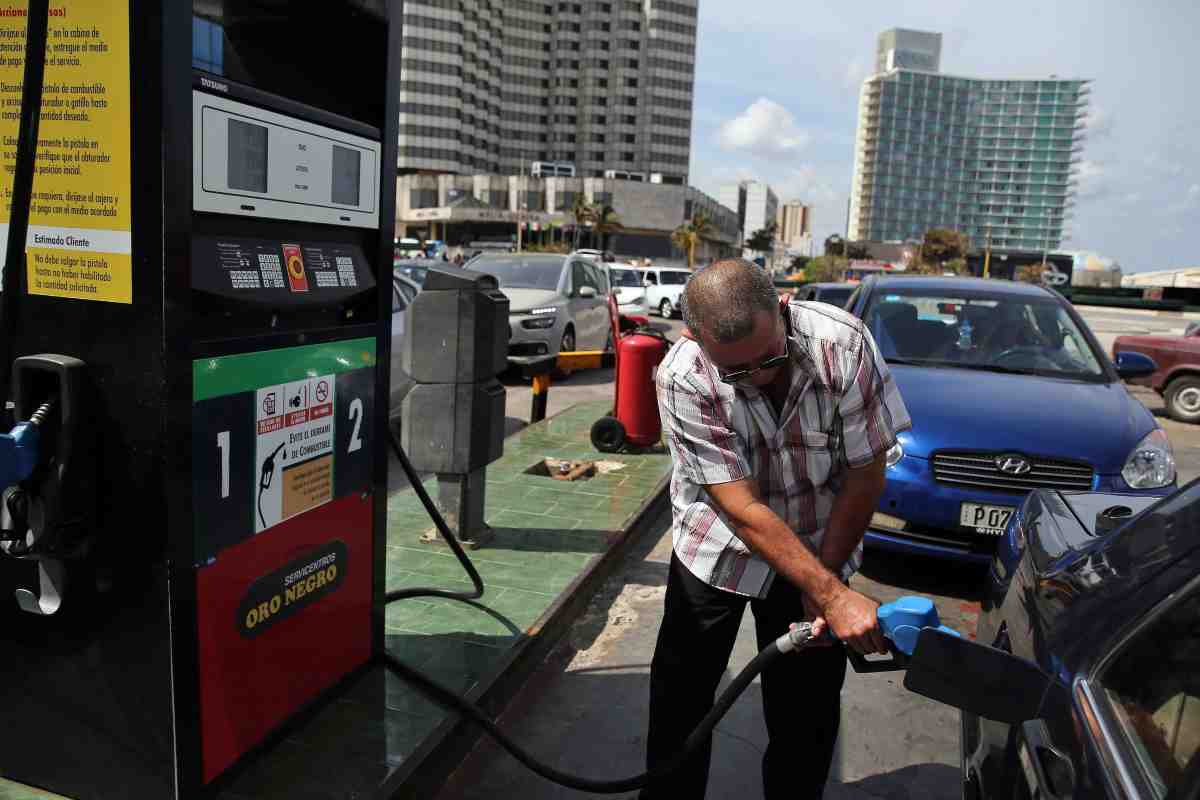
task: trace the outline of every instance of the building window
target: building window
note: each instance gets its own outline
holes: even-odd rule
[[[437,189],[410,189],[410,207],[416,209],[437,207],[438,203],[438,193]]]
[[[623,161],[627,162],[631,162],[635,161],[635,153],[631,152],[623,152],[622,157]]]
[[[624,134],[622,137],[622,141],[625,143],[631,144],[635,143],[636,138],[634,134]]]
[[[610,50],[610,42],[607,40],[603,40],[598,43],[601,50],[606,51]]]
[[[625,86],[631,88],[638,88],[638,79],[635,77],[625,78]]]
[[[608,78],[598,78],[594,80],[596,86],[602,88],[608,88]]]
[[[637,97],[625,97],[625,103],[627,106],[636,107],[637,105]]]
[[[637,119],[635,115],[622,115],[622,123],[629,125],[637,125]]]
[[[591,141],[596,144],[605,144],[605,134],[592,134],[592,138]]]
[[[602,151],[595,151],[591,153],[591,158],[593,161],[602,162],[604,161],[605,155]]]
[[[639,69],[639,60],[634,58],[624,59],[624,65],[628,68],[635,69]]]
[[[593,124],[602,125],[607,125],[607,117],[604,115],[593,115],[592,120]]]

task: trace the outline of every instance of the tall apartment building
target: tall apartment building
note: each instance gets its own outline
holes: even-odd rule
[[[894,69],[912,69],[934,72],[939,72],[942,34],[895,28],[883,32],[878,36],[875,73],[882,73]]]
[[[1075,171],[1083,149],[1085,113],[1090,89],[1087,79],[993,80],[937,73],[940,43],[894,35],[913,32],[889,31],[881,35],[879,47],[891,64],[911,62],[913,52],[933,59],[933,71],[893,67],[867,78],[861,87],[848,236],[853,240],[890,241],[921,238],[929,227],[947,227],[969,235],[973,247],[991,246],[1021,250],[1058,249],[1075,190]]]
[[[726,207],[737,211],[744,238],[748,238],[757,231],[776,221],[778,210],[778,197],[768,185],[758,181],[748,180],[733,184],[727,184],[720,187],[717,198],[718,202]]]
[[[790,201],[778,207],[776,237],[786,248],[800,248],[807,237],[811,237],[811,226],[812,218],[811,207],[805,205],[799,201]]]
[[[518,173],[535,161],[568,161],[575,164],[577,176],[601,177],[610,170],[660,176],[663,183],[686,183],[689,165],[698,0],[582,0],[578,2],[536,2],[532,0],[404,0],[398,167],[401,172]]]

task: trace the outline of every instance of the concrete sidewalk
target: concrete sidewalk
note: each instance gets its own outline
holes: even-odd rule
[[[563,770],[596,779],[624,778],[643,771],[649,670],[661,616],[670,551],[669,512],[666,508],[572,628],[562,645],[541,665],[500,720],[503,729],[536,756]],[[959,734],[958,712],[902,689],[903,672],[859,675],[849,668],[843,693],[842,725],[830,783],[825,795],[828,800],[949,800],[960,797],[958,758]],[[761,796],[760,762],[767,741],[761,715],[761,693],[757,679],[716,728],[708,800],[750,800]],[[930,562],[869,560],[868,572],[854,577],[853,587],[885,602],[903,594],[924,594],[935,599],[944,622],[973,636],[979,606],[969,599],[975,589],[975,576],[956,575]],[[496,797],[519,797],[525,800],[570,800],[583,797],[633,797],[636,793],[593,795],[562,788],[531,773],[489,740],[485,740],[439,792],[436,800],[489,800]],[[721,689],[756,653],[752,614],[747,612]]]

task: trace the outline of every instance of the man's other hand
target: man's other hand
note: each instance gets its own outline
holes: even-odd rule
[[[879,603],[851,589],[844,588],[823,609],[823,615],[833,635],[862,655],[874,653],[887,654],[886,640],[878,626],[877,611]]]

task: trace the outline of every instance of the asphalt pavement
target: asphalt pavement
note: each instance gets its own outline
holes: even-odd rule
[[[505,730],[535,753],[561,769],[594,777],[625,777],[643,769],[649,665],[661,616],[670,551],[669,516],[664,513],[596,596],[551,657],[538,670],[500,720]],[[859,675],[850,670],[843,694],[843,723],[827,798],[838,800],[959,798],[958,712],[903,690],[898,673]],[[869,554],[862,572],[854,580],[854,587],[884,601],[902,594],[923,594],[934,599],[947,622],[972,635],[981,571],[923,559]],[[759,796],[760,758],[766,743],[761,718],[761,694],[755,681],[717,728],[708,797],[714,800],[743,800]],[[542,800],[588,796],[558,787],[528,772],[486,739],[439,793],[440,800],[512,797]],[[1081,313],[1108,353],[1118,334],[1181,334],[1188,320],[1182,316],[1100,308],[1082,308]],[[1200,427],[1178,423],[1164,416],[1162,399],[1150,389],[1129,388],[1156,416],[1174,445],[1181,485],[1200,475]],[[548,404],[550,414],[582,400],[612,396],[611,370],[579,373],[552,387]],[[527,382],[507,377],[509,426],[520,427],[529,417],[530,391]],[[746,615],[726,676],[727,681],[756,654],[751,614]],[[683,324],[652,317],[652,323],[675,338]]]

